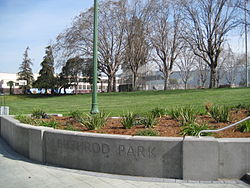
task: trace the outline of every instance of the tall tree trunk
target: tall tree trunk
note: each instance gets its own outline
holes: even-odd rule
[[[58,92],[59,96],[61,93],[62,87],[60,87]]]
[[[187,87],[187,82],[184,82],[184,88],[186,91]]]
[[[210,67],[210,81],[209,88],[215,88],[216,84],[216,69],[212,64]]]
[[[112,92],[116,92],[116,76],[114,74],[113,79],[113,87]]]
[[[133,91],[136,91],[137,89],[137,74],[135,71],[133,74]]]
[[[169,86],[169,83],[170,71],[166,71],[165,73],[164,82],[164,90],[168,90]]]
[[[100,79],[101,85],[101,92],[103,92],[103,81],[104,80]]]
[[[108,78],[108,83],[107,92],[111,92],[112,90],[112,77],[110,75]]]
[[[168,78],[165,77],[164,82],[164,90],[167,90],[168,88]]]
[[[77,85],[75,85],[75,94],[76,96],[78,92]]]
[[[10,86],[9,93],[11,96],[12,94],[12,86]]]

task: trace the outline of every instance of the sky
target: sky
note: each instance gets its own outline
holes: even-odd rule
[[[45,48],[51,41],[55,40],[56,36],[71,24],[73,18],[83,11],[89,8],[93,5],[93,0],[0,0],[0,72],[17,73],[23,58],[23,53],[28,45],[30,49],[29,56],[32,60],[33,64],[32,68],[34,73],[40,72],[40,64],[45,54]]]
[[[38,73],[40,69],[40,64],[45,54],[45,47],[50,44],[51,41],[55,40],[56,36],[71,24],[73,18],[83,11],[89,8],[93,5],[93,0],[0,0],[0,72],[17,73],[20,65],[23,59],[23,54],[27,46],[30,48],[29,55],[33,63],[33,73]],[[234,52],[244,52],[244,38],[234,33],[230,34],[229,41]]]

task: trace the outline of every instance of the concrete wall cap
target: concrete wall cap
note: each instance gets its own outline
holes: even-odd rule
[[[40,126],[36,126],[28,124],[20,123],[19,125],[23,126],[22,127],[31,129],[36,130],[46,131],[47,130],[53,130],[53,128]]]
[[[200,141],[198,142],[205,141],[213,141],[217,142],[217,139],[213,137],[202,137],[198,138],[200,137],[187,136],[185,138],[184,136],[184,141],[198,141],[196,142]]]
[[[161,140],[162,141],[183,141],[184,139],[184,137],[168,137],[152,136],[133,136],[133,139],[136,140],[145,140],[156,141],[160,140],[159,141]]]
[[[57,133],[65,135],[69,135],[82,136],[88,137],[105,138],[117,139],[130,140],[140,140],[157,141],[183,141],[183,138],[181,137],[161,137],[139,136],[124,135],[112,134],[103,134],[99,133],[81,132],[74,131],[62,130],[54,129],[50,129],[46,132],[51,133]]]
[[[243,142],[250,143],[250,138],[221,138],[217,139],[219,141],[217,142],[222,142],[235,143],[235,142],[238,143],[236,142],[243,143],[241,142],[245,143]]]
[[[16,124],[21,122],[19,122],[19,121],[15,119],[13,115],[1,115],[1,119],[2,118],[6,119]]]

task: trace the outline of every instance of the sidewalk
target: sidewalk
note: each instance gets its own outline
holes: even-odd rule
[[[86,171],[60,168],[38,164],[16,153],[0,138],[0,188],[41,188],[39,187],[48,188],[63,188],[70,187],[74,188],[81,187],[113,188],[111,187],[128,188],[153,188],[157,187],[164,188],[208,188],[246,188],[250,186],[239,180],[206,182],[177,180],[173,179],[149,178],[137,177],[113,175],[101,173],[88,172]]]

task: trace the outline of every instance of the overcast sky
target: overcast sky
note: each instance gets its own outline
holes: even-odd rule
[[[44,48],[49,44],[51,40],[53,41],[58,34],[71,24],[73,18],[81,12],[92,6],[94,0],[0,0],[0,72],[16,73],[23,58],[24,49],[28,46],[30,47],[29,55],[33,62],[33,72],[36,73],[40,71],[40,64],[43,58],[45,50]],[[231,45],[234,51],[244,51],[244,38],[234,34],[230,36]]]

